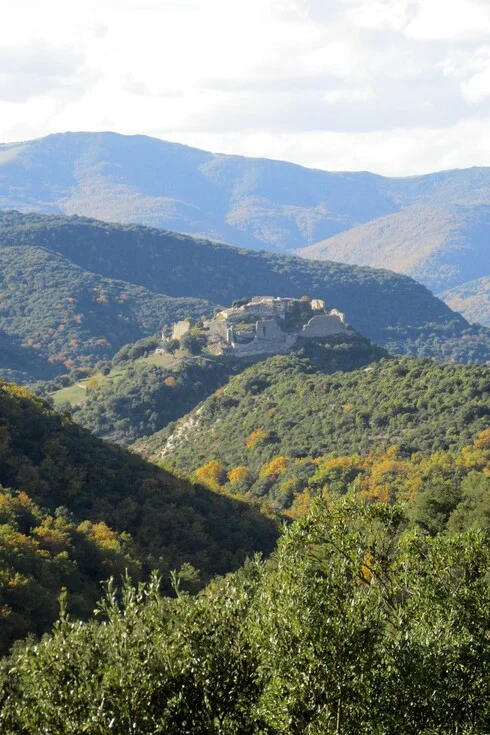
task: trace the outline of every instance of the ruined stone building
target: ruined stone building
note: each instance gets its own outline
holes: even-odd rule
[[[326,311],[324,301],[320,299],[313,300],[264,296],[257,296],[239,306],[222,309],[213,319],[203,322],[202,329],[207,335],[207,351],[212,354],[220,355],[251,356],[263,354],[277,354],[286,353],[303,340],[327,338],[332,336],[353,334],[353,330],[347,325],[343,314],[336,310]],[[181,340],[182,336],[191,330],[191,323],[186,320],[174,324],[172,338]],[[159,350],[165,352],[165,340]]]

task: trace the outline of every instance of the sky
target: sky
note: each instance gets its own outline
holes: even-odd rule
[[[26,140],[57,132],[110,130],[127,134],[144,134],[217,152],[276,158],[327,170],[369,170],[388,175],[407,175],[451,168],[490,164],[490,0],[83,0],[0,0],[0,142]]]

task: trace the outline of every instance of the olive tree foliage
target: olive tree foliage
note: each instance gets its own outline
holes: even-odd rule
[[[4,663],[2,675],[3,708],[0,715],[0,732],[5,733],[53,733],[67,735],[115,733],[119,735],[157,733],[240,733],[253,732],[249,727],[248,702],[254,699],[254,661],[242,629],[242,624],[248,602],[248,585],[237,574],[197,598],[181,592],[177,583],[175,599],[160,596],[159,580],[154,576],[149,584],[135,588],[127,582],[120,596],[113,584],[109,584],[106,597],[98,611],[102,620],[83,624],[62,616],[51,635],[38,643],[26,646]]]
[[[238,572],[213,582],[196,597],[181,591],[181,575],[174,575],[175,598],[161,596],[158,578],[134,588],[128,581],[120,593],[111,582],[95,622],[79,623],[62,614],[51,636],[18,646],[0,668],[0,731],[4,733],[103,734],[208,733],[219,735],[315,734],[372,735],[485,735],[490,714],[489,639],[488,635],[490,546],[488,533],[477,530],[452,536],[431,537],[407,530],[403,510],[380,505],[361,505],[348,499],[333,508],[317,504],[309,516],[286,529],[275,553],[268,561],[252,559]]]
[[[433,538],[404,530],[405,520],[402,510],[381,505],[360,506],[347,503],[329,512],[314,512],[308,519],[295,523],[283,539],[272,562],[266,567],[253,603],[253,636],[260,655],[259,673],[262,684],[257,710],[275,733],[326,733],[402,735],[444,733],[484,733],[490,715],[489,642],[489,536],[481,530],[453,537],[441,536]]]

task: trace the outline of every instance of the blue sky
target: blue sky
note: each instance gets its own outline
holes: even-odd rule
[[[3,0],[0,33],[0,140],[4,142],[31,138],[66,130],[113,130],[124,133],[142,133],[215,151],[290,160],[311,167],[340,170],[370,170],[391,175],[403,175],[448,168],[490,164],[490,0],[83,0]]]

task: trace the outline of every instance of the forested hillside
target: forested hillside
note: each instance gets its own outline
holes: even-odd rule
[[[246,358],[229,356],[215,356],[205,352],[193,357],[188,350],[178,350],[177,354],[152,354],[156,340],[144,339],[119,351],[110,363],[104,363],[100,371],[92,370],[90,376],[80,380],[76,369],[66,376],[60,376],[53,381],[35,384],[34,391],[50,398],[58,408],[69,410],[79,424],[93,431],[96,435],[117,443],[130,444],[141,437],[150,435],[189,412],[199,403],[225,384],[232,375],[238,374],[255,362],[261,362],[265,357]],[[308,358],[324,373],[355,369],[386,356],[386,351],[356,334],[346,337],[338,336],[320,340],[311,340],[294,352]]]
[[[48,365],[38,354],[34,349],[21,346],[17,340],[0,329],[0,374],[6,378],[19,382],[23,382],[34,381],[39,375],[54,374],[55,370]]]
[[[273,547],[277,533],[275,523],[249,504],[217,494],[149,464],[132,453],[104,443],[18,386],[2,382],[0,386],[0,485],[9,490],[0,490],[0,556],[2,563],[0,582],[0,611],[6,624],[3,645],[32,629],[39,632],[54,620],[57,610],[56,600],[63,586],[69,590],[69,608],[78,615],[90,612],[100,581],[127,566],[144,575],[152,568],[160,569],[168,578],[169,571],[189,562],[198,569],[202,580],[238,567],[247,556],[258,550],[269,552]],[[44,614],[37,616],[41,604]]]
[[[490,339],[486,329],[471,328],[459,314],[451,311],[424,288],[409,278],[386,271],[334,263],[322,263],[291,257],[251,252],[167,232],[134,225],[128,226],[109,224],[86,219],[7,212],[0,216],[0,243],[4,247],[25,247],[26,271],[31,257],[30,248],[39,246],[64,256],[70,263],[107,279],[118,279],[126,282],[126,286],[115,286],[116,293],[132,284],[165,296],[205,299],[215,304],[228,305],[235,299],[260,294],[272,294],[278,296],[324,298],[328,307],[343,311],[351,325],[362,334],[394,351],[458,361],[484,361],[490,358]],[[9,319],[15,320],[15,309],[3,311],[3,328],[10,334]],[[141,312],[148,314],[148,295],[141,292]],[[109,307],[101,306],[102,315],[109,310],[117,318],[122,309],[112,310],[109,298]],[[161,320],[156,297],[153,323]],[[18,276],[21,285],[23,266]]]
[[[159,331],[162,326],[188,316],[198,317],[204,314],[211,315],[213,307],[203,300],[190,298],[171,298],[130,283],[105,278],[85,270],[58,254],[39,247],[0,247],[0,327],[3,331],[3,340],[9,340],[9,353],[2,353],[0,367],[26,372],[39,380],[80,365],[92,365],[99,360],[110,358],[123,345]]]
[[[490,326],[490,276],[486,276],[467,282],[460,286],[444,292],[440,296],[451,308],[463,314],[470,323],[477,323]]]
[[[38,506],[25,491],[8,491],[0,484],[0,557],[1,565],[0,588],[0,655],[4,655],[13,642],[30,634],[41,635],[49,630],[59,613],[59,599],[66,589],[69,595],[68,608],[70,613],[82,618],[90,617],[101,594],[101,581],[113,575],[119,578],[127,573],[135,582],[142,575],[142,564],[135,551],[129,534],[113,532],[104,522],[79,521],[64,507],[49,510]]]
[[[488,248],[488,241],[490,234],[490,204],[477,203],[469,204],[462,201],[457,203],[443,203],[436,207],[422,202],[399,212],[376,219],[304,249],[300,254],[307,258],[334,260],[354,264],[385,268],[409,275],[430,288],[436,294],[490,273],[490,254]]]
[[[427,735],[457,733],[487,735],[490,712],[490,681],[487,675],[490,544],[488,534],[479,530],[432,537],[416,529],[407,529],[407,518],[399,507],[346,503],[329,508],[319,504],[307,518],[287,529],[270,561],[253,560],[240,571],[214,583],[197,597],[185,595],[177,586],[177,599],[162,598],[157,580],[143,589],[127,588],[120,599],[111,587],[100,611],[101,619],[81,625],[63,616],[50,637],[20,647],[0,665],[0,726],[4,734],[53,732],[62,735],[136,732],[141,735],[184,733],[188,735],[264,733],[283,735],[304,733],[360,735]]]
[[[330,375],[321,374],[308,361],[292,356],[279,356],[247,369],[181,421],[137,445],[142,452],[190,472],[202,469],[212,460],[218,463],[219,484],[226,485],[231,472],[240,469],[252,494],[268,494],[270,488],[268,478],[282,473],[287,466],[279,460],[276,473],[272,466],[275,460],[322,456],[363,455],[397,446],[401,457],[458,449],[470,443],[488,426],[490,411],[490,375],[487,367],[439,365],[430,360],[397,359],[380,361],[360,370]]]

